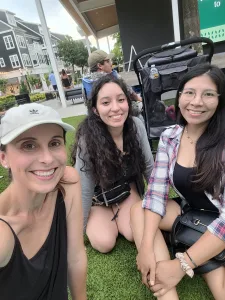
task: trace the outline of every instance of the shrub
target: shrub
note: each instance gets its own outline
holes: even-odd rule
[[[0,111],[3,111],[8,109],[14,106],[15,106],[16,102],[16,100],[14,96],[12,95],[8,95],[10,96],[6,96],[0,97]]]
[[[41,100],[45,100],[46,98],[45,94],[43,93],[38,93],[34,94],[30,94],[30,98],[31,102],[35,102]]]
[[[28,87],[27,86],[25,82],[26,81],[21,81],[20,85],[20,89],[19,93],[22,94],[30,93],[29,92]]]
[[[1,90],[4,94],[6,92],[6,88],[8,80],[6,79],[0,78],[0,92]]]
[[[46,92],[45,94],[46,100],[48,100],[56,98],[56,92]]]

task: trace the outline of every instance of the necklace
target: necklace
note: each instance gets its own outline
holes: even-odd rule
[[[188,135],[187,125],[185,128],[185,133],[186,131],[187,137],[188,139],[191,144],[196,144],[196,141],[192,141],[194,140]]]

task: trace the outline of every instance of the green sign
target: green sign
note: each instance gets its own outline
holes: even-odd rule
[[[212,42],[217,42],[225,40],[225,0],[216,1],[212,0],[198,0],[198,4],[200,21],[200,32],[202,37],[207,37],[214,41]]]

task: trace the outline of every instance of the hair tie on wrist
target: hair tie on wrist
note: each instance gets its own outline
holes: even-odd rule
[[[185,252],[190,260],[196,269],[198,266],[197,265],[188,253],[187,251]]]

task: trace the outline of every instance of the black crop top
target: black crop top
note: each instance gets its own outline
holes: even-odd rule
[[[181,193],[192,208],[202,209],[214,211],[218,212],[218,210],[208,198],[205,194],[204,192],[200,192],[193,190],[192,183],[191,184],[192,177],[195,173],[195,168],[187,168],[182,166],[177,163],[176,162],[174,170],[173,177],[174,184],[178,191]]]

